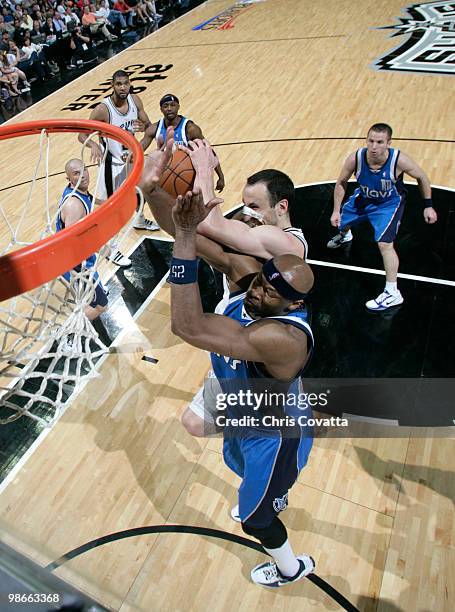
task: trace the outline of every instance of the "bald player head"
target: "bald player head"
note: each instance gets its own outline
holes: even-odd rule
[[[72,187],[76,187],[77,185],[77,190],[83,193],[87,193],[89,184],[89,174],[88,170],[80,159],[74,158],[68,161],[65,166],[65,170],[68,180]]]
[[[314,277],[310,266],[299,257],[291,254],[285,254],[272,259],[266,262],[253,280],[246,294],[244,303],[248,314],[255,319],[270,316],[275,316],[299,309],[304,307],[306,297],[313,287]]]

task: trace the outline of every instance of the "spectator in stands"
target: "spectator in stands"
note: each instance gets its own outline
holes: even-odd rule
[[[0,16],[0,32],[8,32],[10,35],[14,30],[14,26],[13,22],[6,22],[2,13]]]
[[[33,22],[33,28],[31,32],[31,37],[33,37],[41,35],[46,35],[46,34],[43,29],[43,25],[41,23],[37,18]]]
[[[17,44],[21,46],[23,42],[25,35],[26,30],[22,27],[21,26],[20,18],[16,17],[14,20],[14,28],[13,38],[16,43]]]
[[[9,98],[19,96],[18,92],[14,90],[10,82],[10,80],[7,76],[0,73],[1,74],[0,79],[0,86],[1,84],[0,93],[0,98],[2,102],[8,101],[10,102]]]
[[[0,50],[9,50],[9,42],[11,39],[10,33],[6,31],[2,31],[1,39]]]
[[[82,21],[83,26],[89,26],[92,33],[95,33],[98,28],[103,34],[107,40],[112,41],[117,40],[117,36],[112,35],[109,31],[105,22],[97,23],[97,19],[95,13],[90,11],[90,6],[85,5],[83,10]],[[95,25],[97,27],[95,30]]]
[[[62,15],[58,10],[55,10],[53,15],[53,19],[52,19],[57,36],[62,35],[67,32],[67,27]]]
[[[2,14],[4,18],[5,23],[8,23],[13,24],[14,20],[14,17],[12,13],[7,7],[3,7],[2,10]]]
[[[32,63],[34,69],[40,80],[44,81],[52,78],[52,73],[46,59],[42,45],[31,42],[30,37],[26,37],[24,41],[24,45],[22,48],[24,58]]]
[[[140,20],[143,24],[147,24],[149,21],[153,21],[148,16],[145,9],[145,5],[141,4],[141,0],[125,0],[126,5],[132,9],[133,9],[136,15],[137,21]]]
[[[39,5],[34,5],[32,6],[37,7],[36,10],[32,10],[32,15],[33,21],[37,20],[39,21],[41,26],[44,25],[45,21],[45,17],[44,17],[42,12],[39,7]]]
[[[46,35],[46,44],[49,45],[47,49],[46,56],[48,60],[56,63],[61,70],[66,68],[71,69],[75,67],[71,64],[71,57],[73,53],[73,49],[71,47],[71,37],[62,38],[62,31],[58,32],[55,28],[52,16],[47,16],[46,23],[43,27],[43,31]]]
[[[16,44],[14,40],[9,42],[9,50],[7,51],[8,55],[13,56],[15,60],[15,64],[20,70],[25,72],[26,68],[30,65],[27,63],[22,64],[23,60],[19,47]]]
[[[63,16],[65,12],[65,5],[64,0],[57,0],[55,7],[55,11],[56,10]]]
[[[31,31],[33,27],[33,21],[30,15],[26,12],[25,11],[22,15],[20,22],[20,27],[26,30]]]
[[[151,17],[155,24],[158,24],[161,20],[163,16],[163,15],[157,12],[155,4],[155,0],[143,0],[146,10],[149,16]]]
[[[8,79],[12,90],[16,95],[23,92],[30,91],[30,85],[24,72],[19,69],[18,70],[16,57],[5,50],[0,52],[0,71],[2,75]],[[23,81],[23,84],[21,90],[19,88],[19,79]]]
[[[52,44],[57,38],[58,31],[57,30],[54,25],[53,19],[51,15],[46,17],[46,22],[43,27],[43,31],[46,35],[48,40],[47,41],[48,44]]]
[[[127,24],[122,12],[114,9],[110,9],[107,0],[100,0],[98,4],[98,8],[95,12],[96,20],[103,19],[110,22],[113,26],[118,26],[122,30],[126,30]]]
[[[71,63],[77,65],[83,63],[87,64],[97,60],[96,49],[90,34],[90,31],[83,31],[80,26],[77,26],[72,33],[72,44],[73,54]]]
[[[113,8],[118,11],[121,12],[126,21],[128,27],[133,27],[133,20],[135,13],[133,9],[126,4],[124,0],[114,0]]]
[[[63,17],[68,28],[68,24],[71,20],[72,21],[74,22],[76,26],[80,26],[81,22],[79,17],[77,13],[73,11],[73,7],[69,6],[67,6],[65,10],[65,15],[64,13]]]

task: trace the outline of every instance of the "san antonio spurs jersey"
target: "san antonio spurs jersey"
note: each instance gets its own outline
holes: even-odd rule
[[[133,122],[138,119],[138,110],[131,94],[127,96],[128,108],[127,113],[121,113],[112,101],[111,96],[107,97],[101,102],[107,107],[109,114],[109,123],[120,128],[128,131],[134,135],[133,128]],[[113,139],[103,139],[103,143],[107,145],[109,153],[111,154],[115,161],[123,163],[122,156],[127,149],[122,145]]]

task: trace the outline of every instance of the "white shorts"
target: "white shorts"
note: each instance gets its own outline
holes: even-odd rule
[[[127,175],[127,165],[108,155],[105,160],[106,161],[101,162],[99,169],[99,179],[97,187],[96,197],[101,200],[105,200],[115,192],[126,179]]]
[[[206,423],[211,426],[215,426],[215,418],[218,412],[216,406],[217,394],[222,393],[222,391],[216,376],[211,369],[208,373],[204,384],[197,392],[189,405],[189,409]]]

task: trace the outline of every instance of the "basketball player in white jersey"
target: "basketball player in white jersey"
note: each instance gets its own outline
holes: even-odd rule
[[[171,126],[174,130],[174,142],[177,146],[181,145],[188,146],[188,142],[204,138],[201,128],[191,120],[186,117],[179,114],[180,105],[178,97],[173,94],[165,94],[160,101],[160,107],[163,117],[158,121],[152,124],[152,129],[157,142],[160,137],[164,140],[166,139],[166,131]],[[218,177],[215,189],[220,192],[224,189],[225,181],[219,160],[217,158],[217,164],[214,169]]]
[[[288,176],[279,171],[270,169],[258,172],[248,178],[242,196],[244,205],[243,213],[263,222],[254,228],[244,222],[225,218],[217,205],[197,229],[199,233],[237,251],[266,260],[284,254],[293,254],[306,259],[308,247],[301,230],[291,226],[290,212],[295,196],[293,183]],[[205,204],[215,198],[213,187],[213,168],[217,161],[213,154],[210,144],[205,140],[195,140],[189,147],[179,146],[189,154],[197,174],[196,183],[202,190]]]
[[[122,70],[118,70],[113,74],[112,81],[113,91],[112,95],[105,98],[91,113],[90,120],[95,120],[111,124],[126,130],[133,134],[140,131],[145,131],[140,143],[144,152],[152,141],[154,136],[152,125],[145,111],[141,99],[135,94],[130,93],[131,85],[128,74]],[[103,179],[101,182],[98,196],[100,200],[105,200],[126,180],[128,150],[115,140],[111,139],[102,139],[101,145],[94,141],[89,141],[88,145],[91,150],[91,161],[100,164],[100,170]],[[159,226],[151,220],[145,219],[143,214],[136,219],[134,229],[158,230]],[[123,266],[130,265],[131,261],[118,251],[109,259],[118,265]],[[84,134],[79,134],[79,142],[84,143],[88,137]],[[105,146],[108,150],[103,162]]]
[[[228,280],[226,293],[216,310],[220,314],[231,296],[246,290],[266,259],[284,254],[293,254],[305,259],[307,255],[308,247],[301,229],[291,227],[289,211],[295,201],[294,185],[287,175],[277,170],[265,170],[254,174],[248,178],[242,194],[244,206],[242,210],[243,217],[242,221],[225,219],[217,206],[222,219],[221,230],[217,235],[217,227],[211,230],[212,240],[198,232],[196,244],[198,255],[223,274]],[[208,384],[200,389],[182,415],[182,424],[191,435],[199,437],[207,435],[214,423],[211,397],[206,397],[212,393]],[[165,162],[161,161],[161,167],[157,171],[154,181],[143,191],[156,219],[164,230],[174,236],[175,230],[171,213],[174,199],[156,185],[158,175]],[[201,179],[205,187],[204,201],[213,200],[213,166],[216,162],[208,144],[199,142],[191,146],[202,151],[197,157],[190,150],[195,168],[201,171]],[[260,223],[251,227],[249,222],[253,219]],[[243,242],[237,239],[238,234],[243,236]],[[223,249],[223,244],[232,248],[227,250]],[[204,226],[205,220],[197,228]],[[212,391],[216,394],[216,385]],[[215,213],[214,209],[209,216]]]

